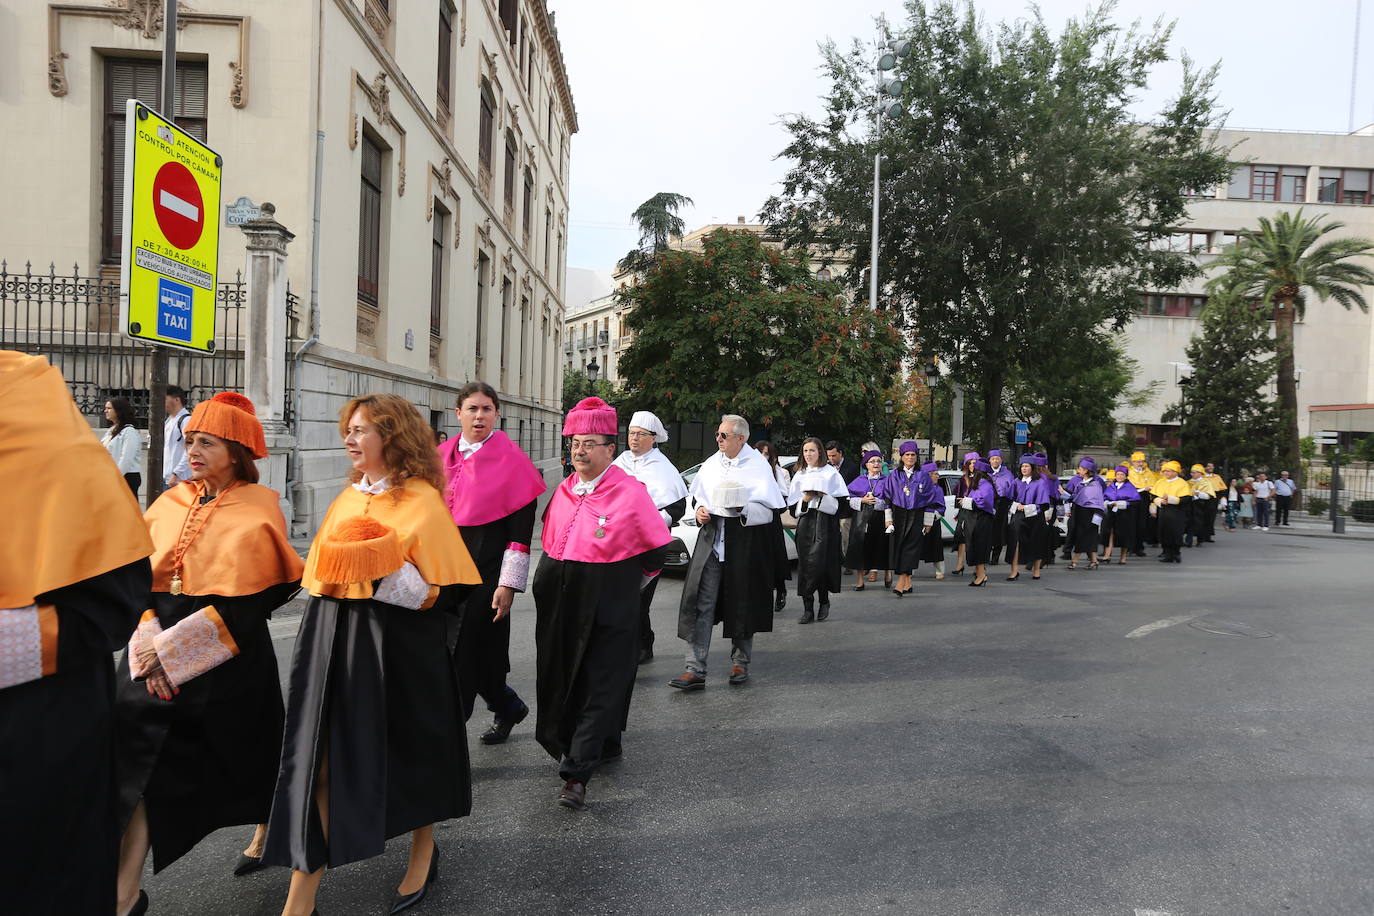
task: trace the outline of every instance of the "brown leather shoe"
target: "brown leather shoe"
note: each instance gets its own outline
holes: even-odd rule
[[[728,679],[729,684],[733,686],[739,686],[744,684],[749,679],[748,671],[746,667],[739,665],[734,665]]]
[[[579,811],[585,809],[586,784],[569,778],[565,783],[560,792],[558,799],[558,804],[564,807]]]
[[[686,670],[683,674],[669,682],[669,686],[686,691],[692,691],[704,689],[707,680],[690,670]]]

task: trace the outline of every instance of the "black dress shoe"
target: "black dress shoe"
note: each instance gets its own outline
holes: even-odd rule
[[[267,867],[262,862],[261,856],[255,857],[241,854],[232,872],[233,876],[240,877],[262,869]]]
[[[653,659],[653,651],[651,646],[646,646],[641,648],[638,659],[638,664],[643,664]]]
[[[828,602],[821,602],[818,606],[816,614],[816,621],[825,621],[828,617],[830,610],[830,606]]]
[[[417,905],[424,899],[432,883],[437,880],[438,873],[439,850],[436,843],[432,851],[431,860],[427,876],[421,889],[410,894],[395,894],[389,913],[394,914],[400,913]]]
[[[529,707],[521,700],[520,707],[514,718],[509,720],[498,717],[494,718],[492,725],[478,738],[483,744],[492,745],[503,743],[507,740],[514,726],[523,721],[529,715]]]
[[[785,609],[786,603],[786,590],[781,590],[776,593],[776,598],[774,608],[774,614],[780,613]]]
[[[585,809],[586,784],[569,778],[560,791],[558,799],[558,805],[578,811]]]

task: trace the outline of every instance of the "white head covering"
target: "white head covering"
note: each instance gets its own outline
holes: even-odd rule
[[[669,437],[665,427],[656,415],[651,412],[642,410],[634,412],[629,422],[628,427],[638,427],[649,431],[654,434],[656,443],[662,443],[668,441]]]

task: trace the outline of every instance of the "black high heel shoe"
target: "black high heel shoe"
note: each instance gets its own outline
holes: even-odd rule
[[[1014,575],[1010,575],[1006,577],[1006,581],[1017,581],[1020,576],[1019,572]]]
[[[261,857],[255,857],[245,854],[241,854],[232,872],[233,876],[238,877],[244,876],[267,867],[262,862]]]
[[[404,895],[397,893],[389,911],[393,916],[419,904],[425,897],[429,888],[438,877],[438,865],[440,854],[436,843],[433,848],[429,870],[424,884],[421,889],[413,893]]]
[[[988,583],[988,578],[986,577],[980,581],[975,579],[971,579],[969,585],[971,587],[979,587],[984,586]]]
[[[145,916],[148,910],[150,901],[148,896],[144,890],[140,889],[138,899],[134,905],[129,911],[128,916]]]
[[[961,575],[964,571],[965,567],[961,567],[951,571],[951,575],[956,575],[954,576]]]

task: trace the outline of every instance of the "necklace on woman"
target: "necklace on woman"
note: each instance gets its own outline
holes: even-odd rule
[[[168,591],[174,596],[180,596],[183,592],[183,582],[181,574],[185,554],[193,542],[205,528],[214,511],[223,501],[223,496],[240,482],[236,480],[220,491],[211,501],[209,509],[204,515],[198,526],[187,536],[187,526],[191,519],[204,505],[200,500],[201,492],[197,494],[183,522],[177,545],[173,553],[173,572]]]

